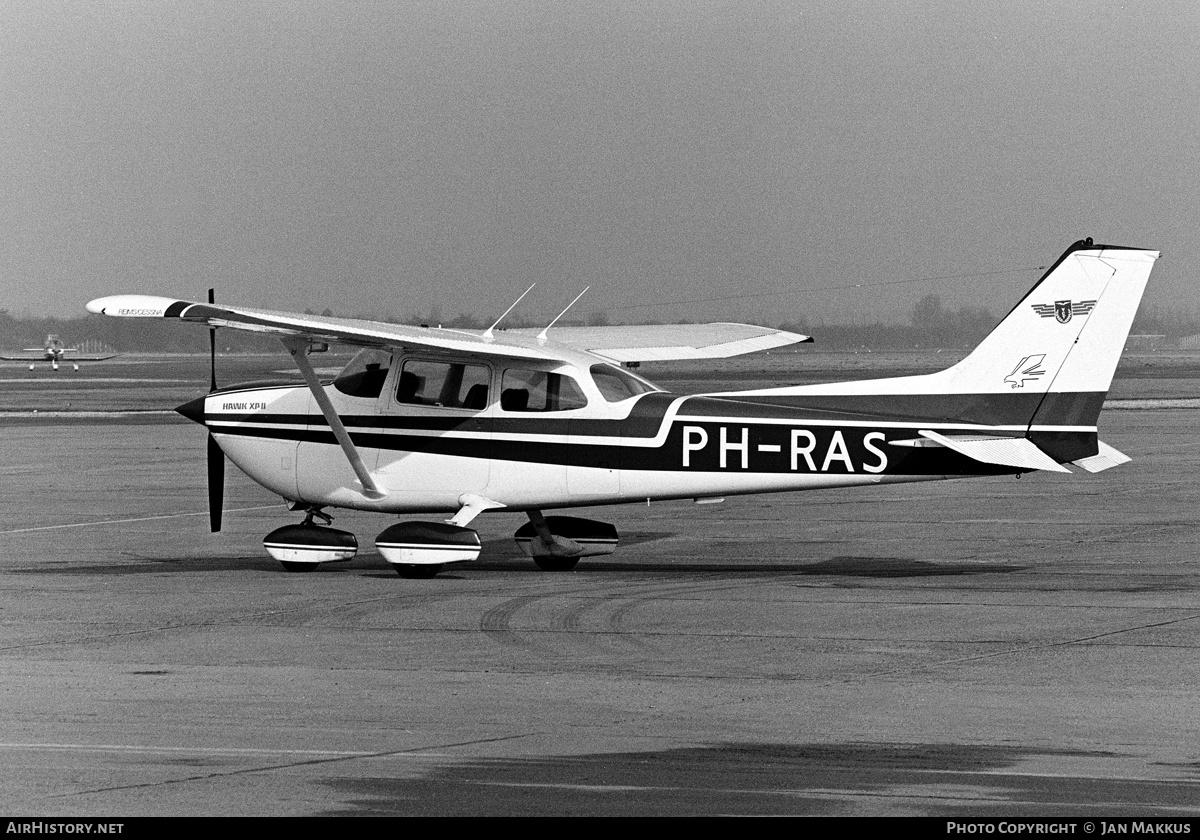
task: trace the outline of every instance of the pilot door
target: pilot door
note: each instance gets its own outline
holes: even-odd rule
[[[393,494],[413,494],[415,498],[443,497],[442,502],[456,507],[459,494],[482,493],[490,479],[491,438],[492,368],[481,363],[410,354],[401,358],[380,405],[377,480]]]
[[[392,354],[387,350],[369,349],[359,352],[334,379],[326,391],[338,415],[351,437],[367,471],[374,474],[377,458],[375,443],[380,402],[386,395],[386,385],[391,377]],[[315,400],[305,389],[298,389],[305,392],[307,410],[304,416],[306,423],[296,455],[296,474],[299,497],[307,501],[322,501],[339,488],[361,489],[357,476]],[[323,377],[327,372],[318,369],[318,375]]]

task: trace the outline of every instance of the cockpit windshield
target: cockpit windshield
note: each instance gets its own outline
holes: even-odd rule
[[[381,392],[389,370],[391,355],[390,351],[368,348],[359,351],[333,381],[334,387],[339,391],[350,396],[364,398],[378,398]]]
[[[596,364],[591,366],[590,371],[593,380],[607,402],[619,402],[644,393],[662,391],[662,389],[654,385],[647,380],[615,366],[606,364]]]

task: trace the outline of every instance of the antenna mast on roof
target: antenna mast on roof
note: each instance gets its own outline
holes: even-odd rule
[[[547,340],[548,332],[551,327],[587,292],[590,286],[586,286],[584,290],[580,292],[562,312],[557,316],[538,334],[537,338],[539,342],[543,342]]]
[[[520,296],[517,299],[481,336],[486,340],[492,340],[494,337],[493,331],[503,319],[534,287],[537,283],[534,283]]]

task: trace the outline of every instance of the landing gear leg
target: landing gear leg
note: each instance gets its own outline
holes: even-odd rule
[[[529,510],[527,514],[536,533],[535,541],[538,545],[533,546],[533,560],[538,567],[545,571],[570,571],[578,564],[581,547],[573,541],[554,535],[540,510]]]
[[[313,519],[316,518],[321,520],[324,525],[332,525],[333,517],[322,512],[321,508],[316,506],[311,506],[306,509],[306,514],[303,525],[308,526],[314,526]]]
[[[565,571],[573,569],[580,558],[613,554],[619,539],[616,529],[611,524],[576,517],[558,516],[544,517],[540,510],[529,510],[528,515],[530,521],[519,528],[513,536],[518,547],[542,569],[548,571]]]

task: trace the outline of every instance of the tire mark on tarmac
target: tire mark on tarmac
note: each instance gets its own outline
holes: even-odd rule
[[[612,585],[610,581],[602,581],[595,586],[525,595],[507,600],[484,613],[480,620],[479,628],[502,645],[540,655],[550,654],[550,640],[555,637],[583,641],[595,648],[597,638],[616,639],[640,650],[658,647],[647,640],[663,634],[629,631],[625,622],[634,609],[657,600],[674,599],[745,587],[748,581],[741,580],[732,582],[722,573],[712,573],[697,581],[694,577],[685,583],[676,582],[669,576],[658,577],[659,583],[647,585],[637,581],[636,595],[625,591],[606,594],[594,594]],[[564,599],[568,602],[565,612],[549,619],[545,625],[513,629],[512,624],[515,616],[535,605],[553,599]],[[600,629],[589,629],[584,626],[587,615],[608,609],[608,614],[600,619]],[[756,583],[762,579],[756,576],[750,582]]]
[[[486,611],[481,617],[479,623],[479,630],[505,648],[524,651],[537,656],[547,656],[550,652],[549,646],[527,639],[528,634],[537,634],[546,632],[535,628],[514,630],[511,625],[514,616],[535,604],[555,598],[568,597],[588,593],[605,584],[601,583],[594,586],[525,595],[509,599]]]
[[[1024,653],[1071,646],[1137,631],[1165,627],[1200,620],[1200,614],[1169,620],[1149,623],[1121,629],[1108,631],[1078,638],[1023,646],[1004,650],[932,662],[910,667],[878,672],[847,679],[842,682],[854,682],[860,679],[918,672],[950,665],[969,663]]]

